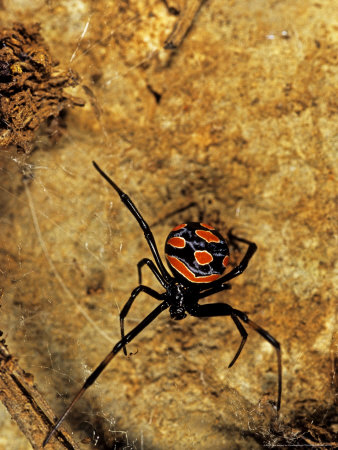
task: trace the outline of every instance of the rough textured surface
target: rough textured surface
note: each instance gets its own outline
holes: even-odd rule
[[[140,229],[109,186],[90,166],[94,158],[131,197],[152,227],[161,251],[170,227],[183,221],[196,220],[201,216],[224,233],[233,226],[237,233],[256,242],[259,249],[246,272],[233,282],[233,290],[213,297],[243,310],[282,343],[284,385],[281,422],[271,427],[272,411],[268,401],[276,398],[276,357],[270,346],[253,331],[235,367],[226,369],[239,343],[239,334],[229,319],[171,321],[165,313],[130,345],[131,358],[118,357],[85,396],[66,421],[82,448],[99,448],[190,449],[259,448],[263,445],[327,443],[333,441],[334,361],[334,266],[336,255],[334,235],[336,226],[334,171],[337,151],[337,13],[331,2],[205,1],[181,46],[173,52],[162,47],[176,20],[161,2],[66,2],[1,2],[0,19],[3,25],[30,17],[41,24],[41,32],[53,54],[64,66],[68,65],[82,76],[82,85],[71,94],[87,98],[86,106],[68,115],[68,132],[54,147],[42,134],[30,159],[14,156],[12,149],[0,153],[0,230],[1,284],[4,289],[0,326],[12,351],[26,372],[31,372],[40,391],[59,415],[84,380],[119,338],[118,312],[137,283],[136,262],[150,254]],[[154,301],[142,295],[133,307],[126,327],[134,326],[154,305]],[[25,448],[4,415],[0,443],[6,448]],[[192,202],[198,205],[176,215],[169,215]],[[156,281],[147,272],[144,282],[158,289]]]
[[[15,145],[18,152],[30,152],[36,137],[36,131],[43,123],[47,129],[50,136],[54,141],[62,132],[63,125],[62,116],[66,109],[76,105],[83,106],[83,100],[73,98],[64,92],[65,87],[78,85],[78,76],[71,70],[65,72],[55,69],[58,63],[53,61],[41,35],[39,31],[39,23],[27,27],[18,23],[9,28],[1,28],[0,34],[0,150]]]

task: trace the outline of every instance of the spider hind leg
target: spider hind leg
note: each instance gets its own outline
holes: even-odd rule
[[[234,322],[242,337],[241,343],[234,357],[229,366],[230,367],[235,363],[241,352],[245,344],[247,337],[247,333],[240,320],[251,327],[275,348],[277,357],[278,371],[278,390],[276,406],[277,413],[279,412],[281,404],[282,386],[282,372],[281,351],[281,347],[278,341],[265,330],[254,322],[248,318],[247,314],[239,310],[232,308],[230,305],[222,303],[210,303],[212,304],[198,305],[200,304],[194,305],[194,308],[188,311],[192,316],[201,317],[230,316]]]

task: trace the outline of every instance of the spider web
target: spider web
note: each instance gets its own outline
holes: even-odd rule
[[[88,2],[33,2],[23,10],[19,2],[5,3],[7,20],[18,20],[30,14],[41,24],[52,53],[62,64],[81,74],[81,83],[74,93],[86,100],[85,109],[68,114],[67,128],[61,140],[53,145],[42,132],[38,138],[36,151],[29,157],[1,150],[1,246],[2,262],[0,267],[4,291],[1,309],[0,326],[11,350],[25,370],[34,374],[35,383],[59,416],[85,379],[119,339],[119,311],[137,283],[136,262],[149,253],[140,229],[116,196],[91,167],[94,158],[131,196],[153,228],[160,252],[170,226],[189,220],[199,220],[201,214],[220,227],[243,224],[247,217],[246,231],[249,235],[255,228],[255,209],[240,195],[224,206],[223,187],[226,169],[214,163],[211,182],[206,166],[213,163],[199,158],[198,137],[191,123],[198,123],[200,130],[209,129],[210,121],[197,119],[194,110],[188,119],[181,118],[189,108],[203,110],[207,91],[195,95],[192,108],[188,103],[190,92],[180,98],[181,104],[171,114],[155,114],[156,104],[167,89],[178,89],[179,80],[167,87],[165,69],[175,63],[176,54],[164,50],[162,43],[173,27],[176,19],[161,2],[96,2],[94,7]],[[300,419],[294,432],[285,423],[270,429],[273,412],[271,405],[276,389],[276,368],[274,351],[251,332],[245,353],[229,372],[227,366],[237,348],[239,336],[227,320],[220,326],[218,320],[171,322],[165,313],[129,347],[130,357],[118,356],[74,409],[66,422],[83,448],[135,448],[139,449],[226,448],[231,444],[240,448],[330,442],[331,437],[320,427],[304,430]],[[236,280],[236,298],[254,297],[258,292],[252,282],[265,268],[251,267],[244,279]],[[128,329],[137,324],[156,305],[142,296],[133,307],[127,321]],[[169,151],[164,158],[160,146],[170,138],[174,146],[180,146],[188,135],[193,149],[189,157]],[[307,419],[332,415],[330,394],[325,402],[307,406]],[[332,344],[333,313],[317,335],[318,349]],[[274,16],[262,40],[284,39],[281,25]],[[232,181],[233,192],[240,192],[240,181],[245,186],[246,168],[243,161],[236,166]],[[0,424],[6,430],[1,439],[6,443],[15,442],[14,448],[24,448],[24,439],[7,437],[11,430],[4,412]],[[216,146],[232,144],[223,135],[222,120],[216,121],[211,134],[216,137]],[[279,293],[263,278],[260,290],[268,289],[278,301]],[[200,84],[204,81],[202,73],[215,71],[198,60]],[[160,289],[149,273],[145,272],[145,284]],[[219,212],[225,210],[232,214],[232,221],[225,224]],[[273,306],[262,318],[273,327],[273,310]],[[220,90],[224,80],[214,78],[213,92]],[[173,173],[170,183],[163,182],[166,167]],[[249,313],[259,313],[262,306],[257,299]],[[186,90],[193,81],[191,73],[184,77]],[[257,364],[261,366],[261,380],[252,371]],[[294,373],[301,368],[298,359],[293,358]],[[308,165],[303,172],[308,180],[313,176]],[[335,369],[330,369],[328,385],[334,381]],[[269,8],[256,4],[251,13]],[[305,387],[300,399],[311,397]],[[220,109],[227,106],[227,99],[220,99]],[[197,42],[190,61],[198,54]],[[245,147],[245,142],[237,140],[236,145]],[[191,202],[200,206],[185,209]],[[171,182],[178,192],[173,196]]]

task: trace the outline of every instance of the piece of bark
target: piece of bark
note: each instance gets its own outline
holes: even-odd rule
[[[43,440],[50,430],[54,422],[54,415],[51,409],[33,384],[33,379],[32,375],[25,372],[21,369],[16,360],[9,352],[4,340],[0,341],[0,399],[7,409],[11,416],[30,443],[34,449],[41,449]],[[50,442],[55,450],[62,449],[77,449],[79,448],[68,434],[61,429]]]

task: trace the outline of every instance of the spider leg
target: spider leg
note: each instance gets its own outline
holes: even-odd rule
[[[242,260],[238,266],[237,266],[231,271],[223,277],[216,281],[223,283],[232,279],[236,277],[242,273],[247,267],[250,260],[256,251],[258,246],[254,243],[245,239],[234,236],[230,230],[229,235],[231,240],[233,240],[241,242],[246,243],[248,246],[247,250]]]
[[[231,314],[231,317],[240,333],[242,337],[242,339],[239,347],[233,359],[229,365],[228,368],[232,367],[236,361],[240,354],[246,342],[248,334],[243,326],[240,321],[235,314]]]
[[[250,260],[256,251],[258,246],[254,243],[245,239],[234,236],[230,230],[229,235],[231,240],[236,240],[244,243],[248,245],[247,251],[238,266],[237,266],[228,273],[214,282],[210,283],[210,291],[214,293],[219,291],[215,288],[220,287],[225,285],[223,284],[238,276],[246,269]],[[223,288],[219,289],[223,291]]]
[[[195,304],[192,310],[187,310],[191,315],[197,317],[205,317],[226,316],[230,316],[234,322],[237,328],[241,335],[242,339],[239,347],[234,357],[228,367],[230,368],[235,363],[241,352],[245,344],[248,335],[245,329],[239,320],[235,311],[230,305],[223,303],[212,303],[203,305]]]
[[[163,278],[153,261],[148,258],[144,258],[138,262],[137,266],[138,270],[138,274],[139,284],[142,284],[142,275],[141,270],[144,265],[147,265],[149,268],[153,273],[162,286],[162,287],[166,288],[167,284],[163,279]]]
[[[166,269],[163,264],[158,251],[154,237],[149,226],[140,213],[128,195],[120,189],[110,177],[93,161],[93,164],[95,168],[101,175],[115,190],[119,195],[121,200],[124,204],[129,210],[135,218],[139,224],[143,232],[144,232],[145,238],[149,246],[154,258],[157,265],[165,281],[170,282],[171,277]]]
[[[267,341],[275,348],[277,356],[278,370],[278,388],[277,409],[277,413],[280,409],[281,404],[282,386],[282,369],[281,348],[280,343],[267,331],[254,322],[248,318],[247,314],[239,310],[234,310],[234,313],[245,323],[249,325]]]
[[[239,331],[242,337],[242,340],[239,348],[235,356],[229,366],[230,367],[235,363],[243,348],[247,338],[247,332],[241,324],[238,318],[249,325],[273,346],[276,350],[278,366],[278,385],[277,408],[277,413],[280,409],[282,389],[282,373],[281,350],[279,342],[274,338],[265,330],[248,318],[247,314],[239,310],[234,309],[230,305],[221,303],[214,303],[202,305],[196,304],[187,311],[193,316],[200,317],[231,316]]]
[[[120,313],[120,319],[121,339],[123,340],[125,335],[124,332],[124,320],[128,313],[134,301],[138,295],[142,292],[144,292],[150,296],[158,300],[163,300],[163,296],[154,290],[149,287],[142,285],[138,285],[132,292],[130,297],[126,303],[125,304],[121,312]],[[126,346],[124,343],[123,347],[123,351],[126,356],[127,354]]]
[[[45,447],[53,435],[58,429],[73,407],[86,391],[96,380],[101,373],[115,356],[125,345],[125,344],[130,342],[158,316],[162,312],[169,307],[168,303],[164,301],[159,305],[123,338],[115,345],[111,351],[96,368],[88,378],[87,378],[82,387],[75,396],[60,418],[54,426],[44,441],[41,447]]]

